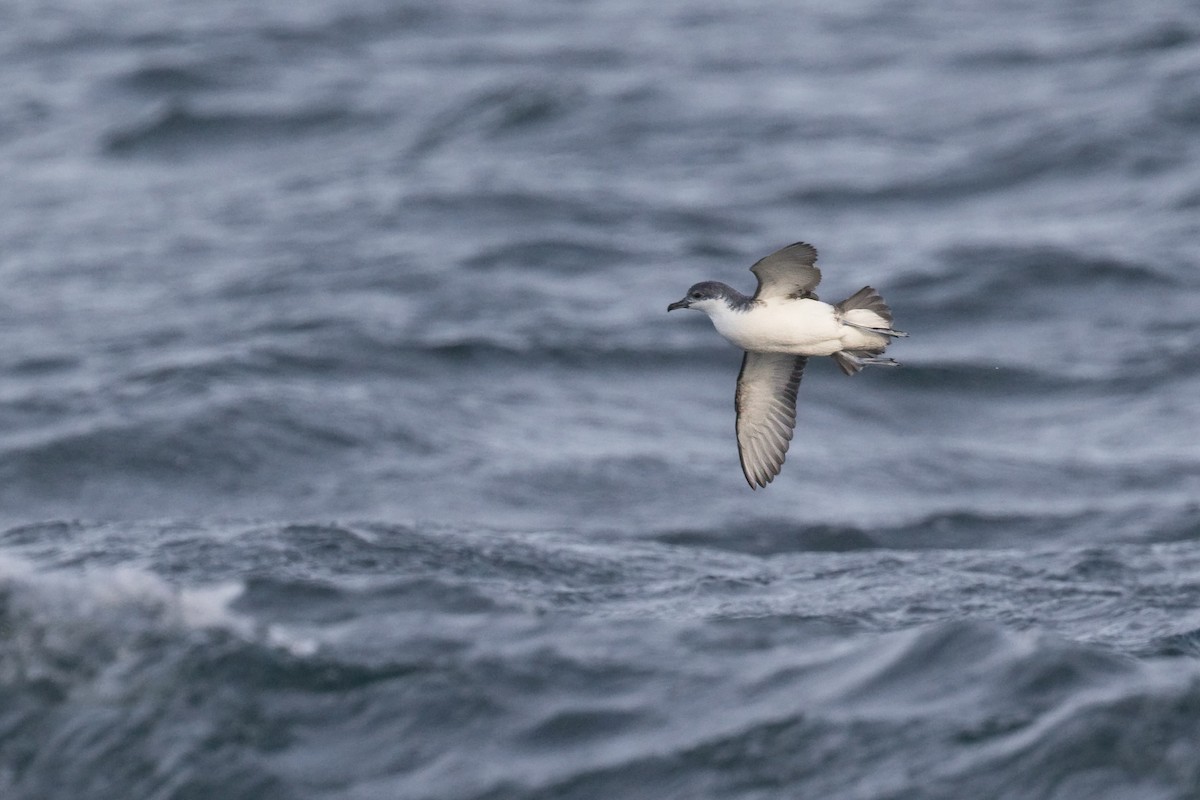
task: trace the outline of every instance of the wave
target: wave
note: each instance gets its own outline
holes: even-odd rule
[[[8,798],[32,798],[62,795],[114,798],[122,796],[169,797],[196,790],[201,796],[278,797],[282,782],[262,766],[246,739],[272,735],[256,718],[249,694],[237,699],[236,670],[254,671],[254,624],[229,609],[241,589],[239,583],[177,589],[156,576],[130,567],[44,572],[7,557],[0,557],[0,720],[0,764],[0,789]]]
[[[1184,48],[1195,43],[1200,34],[1193,21],[1182,15],[1172,20],[1168,12],[1161,17],[1150,15],[1106,36],[1089,39],[1082,38],[1073,43],[1047,40],[1032,36],[1022,36],[1017,40],[989,37],[985,40],[965,40],[972,46],[959,49],[952,53],[949,60],[952,65],[971,68],[1016,67],[1044,68],[1049,65],[1071,62],[1084,62],[1111,57],[1115,53],[1141,55]]]
[[[1036,108],[1005,125],[983,115],[961,121],[959,134],[971,143],[967,152],[933,157],[904,152],[902,142],[889,142],[899,151],[893,168],[866,173],[845,171],[807,180],[802,186],[792,185],[778,189],[778,201],[817,207],[914,202],[945,203],[1003,193],[1016,193],[1029,187],[1042,187],[1041,192],[1052,191],[1056,185],[1089,180],[1107,173],[1117,182],[1150,175],[1165,175],[1188,167],[1178,148],[1194,134],[1195,121],[1188,105],[1172,92],[1162,92],[1152,123],[1140,120],[1121,127],[1086,118],[1057,119],[1048,111]],[[836,140],[826,145],[837,152]]]
[[[925,296],[943,296],[948,293],[955,302],[994,301],[996,297],[1058,289],[1086,292],[1105,287],[1133,290],[1178,288],[1182,282],[1168,270],[1147,264],[1103,255],[1094,255],[1062,247],[1036,244],[1026,245],[964,244],[944,250],[939,259],[945,264],[945,274],[903,276],[893,283],[899,290]]]
[[[215,7],[205,14],[172,13],[157,6],[133,4],[116,16],[103,7],[72,6],[73,14],[64,16],[53,8],[32,12],[18,52],[52,52],[56,54],[128,48],[165,49],[173,47],[197,50],[234,51],[248,58],[267,50],[274,56],[280,47],[295,46],[310,54],[315,46],[340,47],[366,44],[379,39],[414,32],[430,23],[448,18],[439,5],[416,2],[399,3],[359,3],[357,8],[331,7],[325,9],[278,6],[250,16],[228,7]]]
[[[1092,320],[1120,307],[1125,315],[1112,321],[1112,326],[1140,324],[1149,313],[1157,313],[1155,324],[1185,328],[1191,321],[1181,310],[1181,300],[1196,289],[1188,267],[1088,253],[1078,249],[1042,244],[980,244],[957,245],[939,253],[936,269],[920,274],[900,275],[890,281],[888,297],[909,322],[904,327],[919,331],[922,325],[935,332],[951,325],[1025,322],[1032,326],[1048,326],[1060,321]]]
[[[712,549],[763,556],[800,552],[850,552],[875,549],[910,551],[960,549],[969,550],[1014,548],[1044,542],[1094,544],[1105,542],[1171,542],[1192,540],[1199,524],[1197,509],[1188,503],[1175,508],[1132,508],[1126,511],[1098,510],[1063,513],[987,513],[972,509],[941,511],[894,525],[798,524],[794,520],[765,517],[731,524],[722,522],[711,526],[667,530],[653,534],[653,539],[667,545]]]
[[[1149,784],[1177,797],[1198,785],[1196,769],[1171,756],[1151,732],[1166,729],[1166,741],[1182,747],[1199,730],[1188,710],[1199,698],[1196,680],[1138,666],[1128,659],[1068,643],[1009,634],[985,623],[951,623],[882,639],[830,658],[782,647],[774,671],[748,669],[749,674],[719,673],[733,686],[701,688],[704,653],[686,654],[700,664],[673,686],[698,690],[699,697],[677,696],[671,707],[644,700],[636,711],[625,704],[627,692],[609,692],[607,702],[555,704],[533,712],[528,735],[511,739],[500,775],[493,777],[453,758],[469,785],[468,796],[525,798],[611,796],[758,797],[763,786],[795,797],[1001,797],[1015,788],[1022,797],[1104,790],[1109,797],[1130,796]],[[538,732],[567,726],[570,735],[552,742]],[[1119,771],[1111,769],[1114,747],[1124,754]],[[1146,710],[1131,725],[1127,717],[1135,707]],[[561,663],[567,677],[576,670]],[[397,787],[412,786],[399,776]]]
[[[763,784],[791,796],[852,796],[987,797],[1017,785],[1024,797],[1088,784],[1120,748],[1122,770],[1103,774],[1118,796],[1150,783],[1181,797],[1200,784],[1196,765],[1175,755],[1199,734],[1200,677],[1190,623],[1179,625],[1177,604],[1160,600],[1166,584],[1130,582],[1140,556],[1181,580],[1195,568],[1194,527],[1186,547],[1094,548],[1031,555],[1022,547],[999,559],[978,553],[811,555],[812,551],[879,548],[907,531],[809,527],[798,542],[785,522],[765,520],[717,535],[680,529],[647,543],[626,536],[581,540],[571,534],[371,523],[230,523],[219,526],[47,523],[8,529],[0,538],[0,720],[0,762],[23,766],[0,773],[5,798],[43,797],[51,786],[79,796],[331,797],[364,794],[455,797],[754,796]],[[1133,605],[1151,603],[1167,620],[1143,661],[1102,647],[968,619],[911,626],[927,603],[941,619],[1009,614],[1022,626],[1066,602],[1104,632]],[[947,529],[917,547],[956,547],[954,539],[1027,519],[948,514],[907,526]],[[49,572],[6,554],[16,551],[70,567]],[[1142,614],[1127,623],[1141,639],[1159,617]],[[112,795],[84,792],[97,775],[106,775]],[[799,551],[810,555],[764,563],[754,557]],[[737,536],[757,528],[759,540],[739,549]],[[127,564],[100,567],[94,552]]]
[[[195,92],[214,89],[222,86],[227,82],[208,65],[171,64],[160,63],[140,66],[121,76],[119,82],[122,87],[138,92],[156,96],[161,95],[171,95],[183,92]]]
[[[300,13],[291,18],[283,14],[281,18],[264,21],[254,32],[265,40],[299,44],[308,52],[313,45],[340,46],[359,46],[379,39],[402,35],[411,35],[432,24],[448,19],[450,13],[439,4],[415,2],[365,4],[361,8],[331,6],[322,14]]]
[[[152,580],[151,589],[112,594],[112,572],[57,587],[102,612],[59,612],[48,580],[0,581],[10,635],[0,642],[0,722],[7,732],[0,756],[23,766],[0,777],[8,798],[38,797],[52,786],[78,796],[331,797],[353,795],[526,798],[618,796],[758,797],[762,786],[794,796],[977,797],[1106,791],[1115,798],[1155,785],[1167,796],[1183,796],[1200,786],[1196,766],[1179,755],[1200,733],[1193,709],[1200,700],[1200,676],[1192,663],[1145,664],[1110,652],[1045,636],[1012,633],[985,622],[951,622],[838,644],[811,626],[752,619],[718,625],[493,614],[451,616],[408,606],[401,596],[386,615],[367,598],[371,619],[327,591],[297,595],[275,583],[255,589],[271,601],[244,603],[246,613],[263,618],[331,601],[342,610],[302,622],[323,640],[316,647],[288,649],[268,644],[238,624],[187,626],[169,621],[173,591]],[[51,653],[37,632],[37,616],[54,619]],[[104,790],[88,792],[98,774],[106,777]]]
[[[193,152],[205,152],[211,148],[244,145],[253,148],[259,148],[270,142],[279,144],[310,136],[330,133],[372,122],[371,118],[346,108],[334,106],[273,111],[198,110],[186,103],[176,101],[165,104],[148,118],[109,132],[103,139],[102,150],[112,156],[154,155],[186,155]]]
[[[632,255],[623,249],[606,244],[584,242],[567,239],[556,239],[544,238],[512,242],[489,248],[463,262],[463,267],[484,272],[519,270],[549,271],[575,275],[584,270],[597,271],[628,263]]]
[[[410,157],[420,158],[452,142],[471,137],[491,139],[519,133],[563,118],[583,103],[583,91],[573,87],[524,81],[486,88],[454,102],[450,107],[432,116],[410,147]]]
[[[148,407],[125,422],[96,418],[53,426],[6,444],[0,470],[5,494],[16,493],[37,501],[86,496],[95,491],[117,503],[123,497],[130,501],[172,487],[203,506],[202,494],[214,497],[255,487],[276,486],[287,474],[282,465],[315,457],[333,458],[340,452],[355,452],[372,434],[345,416],[336,420],[295,403],[246,396],[232,401],[187,400],[185,405],[164,401]]]
[[[132,567],[94,567],[86,572],[42,571],[29,562],[7,555],[0,555],[0,619],[6,635],[0,641],[0,684],[11,691],[14,685],[33,684],[60,696],[68,693],[75,684],[97,679],[130,648],[134,649],[160,635],[185,636],[191,630],[216,629],[245,634],[252,628],[247,621],[230,611],[230,604],[243,590],[237,582],[182,589],[174,588],[155,575]],[[35,534],[39,543],[56,530],[60,539],[79,535],[83,527],[69,523],[48,523],[4,531],[6,541],[16,542]]]

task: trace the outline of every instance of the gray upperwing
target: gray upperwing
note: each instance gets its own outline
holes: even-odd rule
[[[751,488],[764,487],[779,473],[786,456],[795,424],[797,390],[808,358],[789,354],[745,352],[738,379],[735,403],[737,415],[736,428],[740,459],[744,474]]]
[[[781,249],[759,260],[750,268],[758,280],[758,286],[753,299],[761,299],[773,297],[799,297],[816,298],[814,290],[821,280],[821,270],[815,266],[818,256],[817,250],[811,245],[804,242],[797,242]]]

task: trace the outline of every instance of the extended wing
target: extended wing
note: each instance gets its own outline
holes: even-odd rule
[[[813,291],[820,281],[821,271],[815,265],[818,256],[817,251],[812,245],[802,242],[797,242],[759,260],[750,268],[758,280],[758,287],[753,299],[765,299],[775,297],[802,297],[817,298]]]
[[[736,427],[740,460],[746,478],[751,487],[764,487],[780,472],[794,430],[797,391],[808,357],[788,354],[745,352],[738,380],[735,401],[737,416]]]

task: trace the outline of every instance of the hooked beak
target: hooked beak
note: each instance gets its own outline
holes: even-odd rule
[[[690,307],[690,303],[686,298],[679,301],[670,304],[667,309],[668,312],[678,309],[685,309]]]

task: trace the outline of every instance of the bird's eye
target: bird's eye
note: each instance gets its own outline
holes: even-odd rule
[[[702,294],[697,291],[690,293],[690,299],[697,300],[702,299]]]

